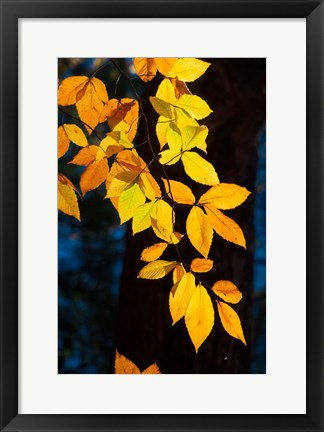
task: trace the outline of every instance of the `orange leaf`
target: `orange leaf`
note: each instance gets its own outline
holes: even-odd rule
[[[136,72],[141,79],[145,82],[147,82],[153,79],[156,74],[157,70],[157,67],[154,58],[134,58],[134,65]]]
[[[82,91],[89,80],[89,78],[85,76],[73,76],[63,80],[60,85],[58,91],[58,104],[62,106],[66,106],[75,104],[79,99],[82,94]]]
[[[161,373],[156,363],[153,364],[143,371],[142,374],[161,374]]]
[[[124,98],[119,101],[116,99],[110,99],[105,107],[105,111],[108,124],[111,130],[121,131],[127,134],[129,140],[133,141],[137,131],[137,126],[139,114],[139,105],[137,101],[133,99],[128,98]]]
[[[149,262],[157,260],[163,253],[167,247],[169,243],[162,242],[160,243],[155,244],[152,246],[144,249],[141,255],[141,260],[144,261]]]
[[[242,298],[242,293],[240,292],[235,284],[229,281],[224,280],[220,280],[213,285],[212,289],[216,295],[226,301],[226,302],[235,304],[239,302]]]
[[[246,200],[250,193],[247,189],[234,184],[221,183],[211,187],[207,192],[203,194],[199,200],[199,203],[204,204],[211,204],[217,208],[225,210],[234,208],[242,204]]]
[[[170,70],[177,60],[177,58],[155,58],[155,63],[157,67],[157,68],[162,75],[167,76]]]
[[[117,350],[116,349],[115,366],[115,374],[140,374],[140,371],[138,367],[124,356],[119,354]]]
[[[192,206],[195,202],[195,197],[192,192],[190,188],[182,183],[177,181],[171,180],[162,179],[164,183],[165,189],[168,195],[176,202],[182,204],[192,204]]]
[[[94,162],[94,161],[102,159],[105,157],[105,153],[103,151],[99,146],[93,145],[88,145],[80,150],[76,155],[69,163],[71,163],[82,166],[87,166]]]
[[[201,273],[210,271],[212,269],[213,265],[213,261],[209,259],[195,258],[191,263],[190,267],[193,272]]]
[[[215,207],[210,204],[205,204],[204,207],[209,221],[216,233],[222,237],[226,240],[234,243],[246,248],[246,243],[245,238],[243,232],[237,223],[233,220],[225,215]]]
[[[95,189],[101,185],[106,179],[108,175],[109,171],[107,159],[100,159],[102,160],[97,160],[90,164],[82,174],[80,180],[80,188],[84,196],[88,191]]]
[[[81,147],[86,147],[88,144],[87,138],[81,128],[74,124],[64,124],[63,127],[64,130],[69,139],[75,144]]]
[[[108,97],[107,93],[104,89],[104,85],[101,81],[96,78],[91,78],[88,83],[86,87],[83,95],[81,99],[77,101],[76,106],[80,119],[88,125],[84,125],[90,134],[94,128],[97,126],[101,118],[101,114],[104,107],[104,102],[108,102]]]
[[[223,326],[227,333],[236,338],[240,340],[246,345],[246,343],[243,332],[239,316],[234,310],[234,309],[225,303],[218,301],[217,306],[220,318]]]
[[[58,158],[60,158],[68,151],[70,140],[63,128],[61,125],[58,129]]]

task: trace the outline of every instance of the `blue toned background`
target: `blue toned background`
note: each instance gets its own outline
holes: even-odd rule
[[[58,312],[59,318],[58,343],[59,373],[93,374],[100,373],[112,373],[115,351],[115,336],[120,284],[123,268],[126,234],[125,226],[120,226],[116,212],[108,200],[103,200],[106,188],[103,187],[88,193],[80,203],[81,223],[59,212],[58,247],[58,270],[59,274],[58,299]],[[255,239],[253,289],[253,314],[254,322],[253,329],[254,337],[251,369],[251,373],[264,373],[266,365],[266,236],[265,227],[266,205],[266,136],[264,130],[258,141],[258,162],[255,189],[254,227]],[[71,75],[90,75],[106,59],[59,59],[59,80]],[[117,72],[109,66],[96,76],[104,81],[110,96],[120,98],[127,96],[128,86],[121,80],[116,87]],[[72,145],[70,150],[59,163],[59,170],[65,174],[77,185],[83,168],[65,164],[77,151]],[[59,123],[64,122],[72,123],[71,118],[59,112]],[[131,60],[124,59],[124,66],[131,74]],[[103,123],[99,129],[101,137],[107,130]],[[73,108],[64,107],[72,115],[76,114]],[[134,79],[135,85],[140,89],[141,83]]]

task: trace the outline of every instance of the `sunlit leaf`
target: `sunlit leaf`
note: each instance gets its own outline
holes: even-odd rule
[[[183,94],[177,101],[175,105],[178,107],[183,109],[192,117],[199,120],[204,118],[208,116],[212,111],[206,102],[198,96],[195,95]]]
[[[241,324],[240,319],[238,315],[232,307],[223,302],[217,302],[217,306],[221,322],[224,328],[231,336],[240,340],[246,345],[246,340],[245,340]]]
[[[75,188],[71,181],[66,177],[60,173],[58,175],[58,209],[64,213],[71,216],[75,217],[76,219],[80,221],[80,215],[77,197],[75,192]]]
[[[162,75],[167,76],[170,70],[177,60],[177,58],[156,58],[154,59],[158,70]]]
[[[140,371],[138,367],[132,362],[124,356],[119,354],[117,350],[116,349],[115,364],[115,374],[140,374]]]
[[[124,98],[120,100],[114,99],[110,99],[105,107],[105,117],[111,130],[124,132],[128,137],[128,139],[132,142],[136,134],[139,115],[139,105],[137,101],[133,99],[128,98]]]
[[[221,183],[210,188],[207,192],[203,194],[199,200],[199,203],[204,204],[211,204],[217,208],[226,210],[228,209],[232,209],[242,204],[246,200],[250,193],[247,189],[234,184]]]
[[[184,267],[182,263],[180,263],[174,268],[173,273],[173,283],[175,284],[180,281],[180,280],[185,273],[186,273]]]
[[[81,128],[74,124],[64,124],[63,127],[66,134],[71,141],[75,144],[81,147],[84,147],[88,145],[88,142],[86,137]]]
[[[213,265],[213,261],[209,259],[197,258],[191,262],[191,263],[190,267],[193,272],[201,273],[210,271],[212,269]]]
[[[82,174],[80,180],[80,186],[83,196],[89,191],[93,190],[100,186],[106,179],[108,175],[109,171],[108,163],[106,158],[104,159],[100,159],[95,161],[89,165]]]
[[[60,158],[68,151],[70,140],[65,131],[64,130],[63,126],[60,126],[58,129],[58,158]]]
[[[174,325],[178,321],[184,316],[188,306],[190,300],[192,295],[196,288],[195,282],[195,278],[191,272],[184,274],[180,280],[172,290],[169,296],[169,305],[170,311]]]
[[[188,237],[192,245],[207,259],[209,252],[212,242],[213,234],[213,230],[211,225],[206,215],[200,207],[194,206],[190,211],[187,219],[186,226]]]
[[[177,78],[182,81],[186,82],[190,82],[194,81],[204,74],[210,64],[204,61],[194,58],[179,58],[172,67],[168,73],[168,77]]]
[[[133,216],[132,225],[133,235],[137,233],[145,230],[151,226],[151,217],[155,216],[155,209],[157,204],[156,200],[149,202],[142,205],[137,208]]]
[[[137,277],[139,278],[148,279],[158,279],[162,278],[168,274],[168,273],[174,269],[178,262],[174,261],[157,260],[152,262],[151,262],[144,267],[142,268]]]
[[[157,98],[166,102],[172,105],[176,103],[177,99],[175,95],[175,89],[170,80],[168,79],[164,79],[160,84],[157,91],[156,96]]]
[[[166,133],[166,131],[170,123],[170,119],[165,118],[167,117],[160,116],[158,119],[156,126],[156,132],[160,145],[160,149],[162,149],[167,142]]]
[[[120,196],[118,203],[118,210],[121,224],[127,221],[132,218],[135,212],[138,207],[145,203],[146,198],[140,187],[138,183],[134,183],[128,188],[123,191]]]
[[[137,181],[138,177],[138,173],[133,171],[122,171],[115,176],[110,184],[109,188],[107,191],[107,195],[105,195],[109,198],[116,197],[120,197],[121,193],[127,188],[131,186],[133,183]]]
[[[226,301],[226,302],[235,304],[239,302],[242,298],[242,293],[240,292],[235,284],[229,281],[224,280],[220,280],[213,285],[212,289],[216,295]]]
[[[171,234],[173,231],[174,223],[174,219],[175,217],[173,208],[167,203],[163,200],[162,199],[157,202],[155,219],[156,219],[161,226]]]
[[[169,243],[162,242],[153,245],[144,249],[142,252],[141,256],[141,260],[144,261],[149,262],[157,260],[163,253],[167,247]]]
[[[143,371],[142,374],[161,374],[160,370],[155,362],[154,364],[153,364]]]
[[[163,179],[165,189],[170,198],[174,200],[176,202],[182,204],[186,204],[193,205],[195,202],[195,197],[192,192],[190,188],[182,183],[177,181]]]
[[[66,78],[62,81],[59,87],[58,92],[58,104],[62,106],[66,106],[75,104],[82,95],[82,91],[85,86],[88,82],[89,78],[85,76],[74,76]]]
[[[159,185],[151,174],[146,172],[143,172],[140,176],[139,183],[141,188],[145,195],[148,199],[153,200],[156,198],[160,198],[161,196],[161,191]]]
[[[171,119],[173,118],[173,109],[171,105],[167,102],[154,96],[155,97],[151,96],[149,99],[152,104],[153,107],[157,113],[161,116]]]
[[[190,150],[196,147],[206,152],[207,148],[206,140],[208,133],[208,128],[205,126],[187,126],[182,128],[181,132],[182,144],[182,150]]]
[[[199,284],[192,295],[185,314],[185,323],[190,337],[197,353],[202,343],[203,343],[210,333],[214,324],[214,309],[210,298],[205,288],[200,284]]]
[[[141,79],[145,82],[147,82],[153,79],[156,74],[157,70],[157,67],[154,58],[134,58],[134,65],[136,72]]]
[[[205,204],[204,207],[208,217],[209,221],[216,233],[222,237],[226,240],[239,245],[246,248],[246,243],[245,238],[243,232],[237,223],[232,219],[226,216],[220,211],[215,207],[210,204]]]
[[[98,146],[92,145],[88,145],[80,150],[76,155],[69,163],[71,163],[82,166],[87,166],[94,162],[94,161],[102,159],[106,157],[106,156],[103,150]]]
[[[184,166],[184,169],[187,175],[197,182],[206,185],[214,185],[219,183],[218,176],[212,164],[211,164],[195,152],[191,151],[183,153],[181,158]]]
[[[80,119],[85,123],[85,127],[90,134],[94,128],[98,125],[102,111],[104,107],[104,103],[108,101],[108,96],[104,85],[101,81],[96,78],[91,78],[85,88],[84,94],[81,99],[76,102],[76,106]]]

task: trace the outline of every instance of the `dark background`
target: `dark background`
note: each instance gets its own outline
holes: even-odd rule
[[[58,343],[59,373],[112,373],[116,347],[142,369],[157,361],[162,373],[265,373],[266,367],[265,246],[266,182],[265,95],[266,59],[205,59],[212,63],[203,77],[188,85],[191,91],[206,100],[214,112],[201,122],[209,127],[207,159],[213,163],[221,181],[245,186],[253,193],[243,205],[226,213],[242,226],[247,242],[247,251],[222,239],[215,235],[210,255],[215,263],[213,270],[203,277],[210,284],[220,279],[227,279],[236,283],[243,294],[243,299],[236,308],[241,320],[247,342],[247,347],[224,331],[216,313],[213,331],[196,354],[182,320],[172,327],[167,298],[172,285],[171,275],[159,281],[136,280],[137,273],[143,265],[138,259],[143,248],[157,241],[150,229],[133,237],[128,223],[120,227],[117,213],[108,200],[104,200],[105,186],[87,194],[80,203],[81,223],[59,212],[58,253],[59,285],[59,338]],[[59,59],[59,81],[71,75],[90,75],[108,59]],[[112,65],[108,64],[95,75],[105,82],[110,98],[133,97],[126,80],[122,78],[117,82],[118,74]],[[79,149],[71,143],[69,153],[59,160],[59,170],[67,175],[77,187],[82,168],[66,164]],[[178,166],[168,167],[169,178],[183,180],[190,185],[197,197],[207,189],[185,178]],[[157,79],[144,86],[136,77],[133,82],[144,99],[155,91],[159,83]],[[64,107],[65,114],[59,113],[59,123],[79,123],[67,114],[76,116],[75,107]],[[188,210],[182,209],[176,213],[176,229],[183,233]],[[181,240],[181,249],[188,261],[198,255],[188,242]],[[152,126],[151,137],[155,139],[154,126],[157,116],[148,103],[143,102]],[[118,63],[127,73],[132,74],[132,59],[118,59]],[[138,146],[146,139],[144,131],[140,126],[135,142]],[[149,160],[146,145],[137,148],[145,160]],[[105,124],[98,126],[98,133],[101,137],[109,130]],[[151,172],[158,178],[162,175],[158,166],[152,166]],[[166,259],[174,258],[171,251],[166,254]],[[96,138],[91,136],[90,142],[98,144]],[[154,143],[158,152],[158,143]]]

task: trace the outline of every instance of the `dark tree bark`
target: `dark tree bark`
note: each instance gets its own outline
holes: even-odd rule
[[[153,281],[137,279],[137,274],[144,264],[139,259],[142,250],[158,241],[151,229],[132,237],[131,226],[128,227],[127,246],[119,306],[116,348],[143,369],[154,362],[158,363],[162,373],[249,373],[251,362],[252,328],[252,290],[254,239],[253,214],[254,208],[254,200],[253,196],[258,156],[258,137],[265,124],[266,100],[265,93],[266,59],[208,59],[212,64],[200,79],[188,85],[192,93],[198,95],[207,101],[214,112],[201,122],[209,127],[207,159],[214,165],[221,182],[234,183],[245,187],[253,193],[245,203],[236,209],[225,212],[241,226],[246,238],[247,250],[226,241],[215,234],[209,257],[214,260],[214,266],[211,272],[202,275],[202,279],[210,285],[221,279],[232,280],[243,293],[243,299],[235,308],[240,317],[247,342],[247,347],[224,331],[215,307],[215,323],[212,332],[196,354],[192,343],[188,335],[183,319],[173,326],[168,305],[168,299],[172,284],[171,274],[160,280]],[[181,164],[167,167],[169,178],[185,182],[190,186],[197,198],[209,188],[190,180],[184,173]],[[150,134],[156,153],[160,150],[154,128],[158,115],[153,111],[150,102],[143,102],[151,130]],[[176,206],[176,230],[185,234],[185,222],[190,209]],[[182,254],[188,263],[199,254],[185,237],[179,245]],[[145,86],[144,98],[154,94],[160,81],[156,79]],[[159,164],[155,163],[150,168],[153,175],[158,179],[163,176]],[[170,245],[162,259],[177,259],[174,249]],[[148,147],[142,146],[141,155],[147,162],[152,157]],[[146,132],[142,125],[139,131],[138,143],[146,140]]]

